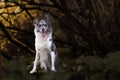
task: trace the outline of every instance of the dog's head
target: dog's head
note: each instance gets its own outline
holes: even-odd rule
[[[49,15],[47,14],[44,19],[35,19],[34,21],[34,25],[37,30],[36,31],[41,33],[43,36],[43,37],[51,31],[50,20],[49,19]]]

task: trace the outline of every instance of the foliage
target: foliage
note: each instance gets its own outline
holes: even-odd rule
[[[70,50],[73,57],[76,57],[82,55],[82,54],[87,55],[98,55],[102,57],[108,53],[112,51],[115,51],[120,49],[119,44],[119,29],[119,15],[119,11],[117,6],[119,6],[119,2],[118,0],[114,0],[108,1],[109,0],[104,1],[100,0],[84,0],[86,1],[80,0],[73,0],[69,1],[65,0],[43,0],[45,1],[33,0],[35,1],[30,0],[26,1],[23,0],[19,1],[13,0],[11,1],[6,1],[0,2],[0,18],[4,27],[5,27],[11,36],[13,37],[11,42],[17,45],[17,42],[19,43],[18,44],[24,43],[25,44],[20,46],[24,47],[26,46],[28,47],[29,45],[26,40],[26,39],[30,39],[31,41],[29,42],[32,42],[34,38],[32,22],[35,17],[40,17],[40,18],[44,17],[45,12],[46,13],[50,13],[52,15],[51,20],[55,30],[54,33],[54,40],[58,46],[59,47],[66,47]],[[28,49],[29,51],[33,52],[34,48],[32,46],[32,50]],[[23,40],[21,40],[21,35],[23,38],[23,34],[25,35]],[[17,41],[13,39],[15,38],[20,41],[19,42]],[[3,38],[4,34],[0,36]],[[28,36],[28,34],[30,34],[33,36]],[[29,44],[32,45],[34,44]]]
[[[120,49],[120,26],[119,28],[120,22],[120,12],[119,8],[120,2],[119,0],[1,0],[0,3],[0,66],[1,64],[0,69],[2,72],[1,76],[3,80],[14,80],[18,79],[25,80],[23,79],[39,80],[43,79],[44,80],[49,78],[52,80],[62,80],[60,79],[69,80],[98,80],[96,79],[103,80],[119,80],[120,67],[119,62],[119,52],[114,52],[115,51],[119,51]],[[33,31],[34,27],[33,24],[33,20],[36,18],[43,18],[46,13],[50,14],[51,21],[53,28],[53,37],[54,41],[57,46],[58,52],[60,57],[59,60],[59,64],[58,71],[64,71],[62,72],[55,73],[49,72],[47,74],[41,73],[37,73],[34,75],[29,75],[28,73],[31,66],[31,62],[33,61],[33,56],[35,55],[34,42],[34,35]],[[5,76],[9,73],[8,77]]]

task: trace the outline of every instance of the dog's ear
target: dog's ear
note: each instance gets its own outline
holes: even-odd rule
[[[49,25],[50,23],[50,14],[48,12],[45,16],[46,21]]]
[[[35,18],[33,22],[33,25],[36,26],[38,24],[39,20],[38,18]]]

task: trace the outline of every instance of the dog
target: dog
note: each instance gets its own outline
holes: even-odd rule
[[[51,23],[49,18],[49,14],[46,14],[44,19],[38,20],[40,19],[35,19],[34,22],[34,26],[35,26],[34,30],[35,36],[35,47],[36,53],[34,62],[33,67],[33,68],[30,72],[30,74],[35,73],[37,68],[37,65],[40,64],[40,67],[44,69],[45,71],[49,69],[49,70],[54,71],[56,71],[56,64],[57,52],[55,44],[53,43],[52,32],[52,28]]]

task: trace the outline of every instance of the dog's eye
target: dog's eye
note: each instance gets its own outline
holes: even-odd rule
[[[44,26],[47,26],[47,24],[44,24]]]
[[[38,26],[41,27],[41,25]]]
[[[39,25],[37,24],[36,24],[37,26]]]

